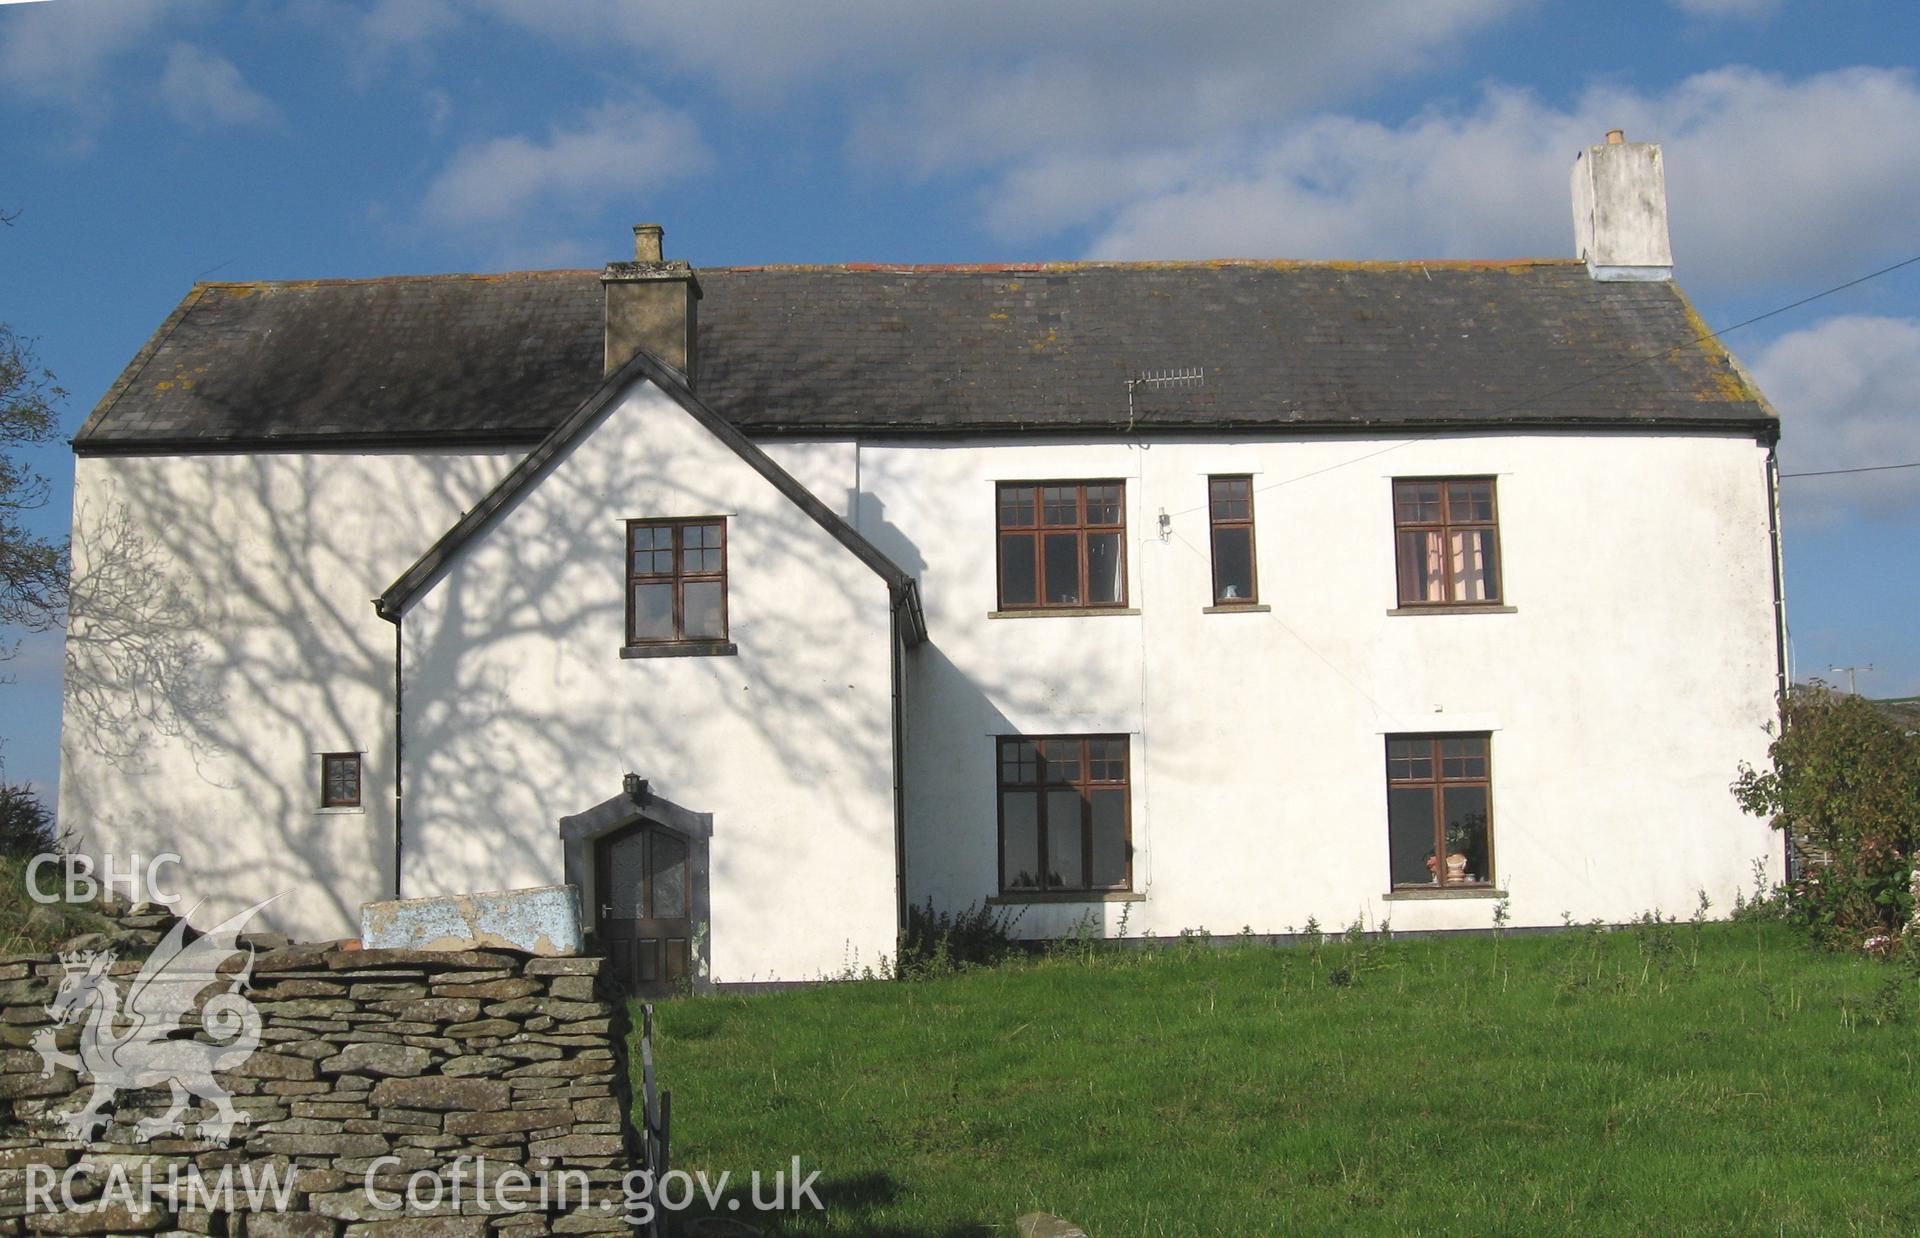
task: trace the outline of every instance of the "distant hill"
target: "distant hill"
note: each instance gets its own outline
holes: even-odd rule
[[[1920,696],[1870,701],[1874,706],[1898,724],[1906,728],[1909,733],[1920,733]]]

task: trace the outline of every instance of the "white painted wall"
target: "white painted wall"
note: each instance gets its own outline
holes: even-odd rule
[[[1383,735],[1402,731],[1491,731],[1498,876],[1518,925],[1559,924],[1563,913],[1619,921],[1651,908],[1686,916],[1703,888],[1723,912],[1761,857],[1779,877],[1779,840],[1726,792],[1739,762],[1763,759],[1776,682],[1764,449],[1741,437],[1498,434],[1407,440],[1333,437],[1257,442],[867,443],[858,450],[861,531],[922,582],[932,643],[912,656],[907,772],[910,898],[958,908],[996,892],[993,735],[1120,731],[1133,735],[1135,888],[1148,896],[1128,909],[1127,933],[1286,931],[1316,917],[1323,926],[1390,920],[1399,929],[1486,927],[1490,900],[1389,900]],[[995,604],[993,505],[995,480],[1127,478],[1130,616],[988,619]],[[1516,614],[1388,616],[1396,604],[1390,492],[1393,476],[1497,474],[1506,598]],[[1209,473],[1254,473],[1261,613],[1211,614],[1205,479]],[[1123,908],[1109,903],[1028,907],[1022,932],[1055,934],[1090,910],[1113,931]],[[770,444],[774,455],[827,459],[820,444]],[[1168,539],[1156,535],[1161,510],[1172,517]]]
[[[1406,440],[1330,437],[1261,442],[767,443],[766,449],[922,583],[932,643],[908,657],[909,896],[958,908],[995,892],[994,734],[1126,731],[1134,737],[1135,934],[1382,921],[1403,929],[1486,926],[1488,901],[1387,901],[1383,734],[1446,729],[1493,731],[1496,851],[1517,924],[1690,910],[1701,887],[1723,911],[1761,856],[1778,876],[1778,840],[1725,792],[1738,761],[1763,758],[1774,673],[1763,449],[1739,437],[1506,434]],[[646,389],[627,400],[422,598],[408,619],[407,895],[499,888],[559,879],[558,820],[608,797],[631,768],[680,806],[713,814],[713,972],[719,981],[819,976],[893,949],[886,587],[680,409]],[[87,851],[183,853],[187,888],[219,914],[284,889],[265,921],[301,938],[351,934],[359,902],[390,891],[392,630],[367,603],[509,468],[511,457],[401,454],[88,458],[77,461],[74,607],[59,807]],[[1130,598],[1138,616],[994,620],[993,484],[997,479],[1127,479]],[[621,660],[623,520],[633,515],[729,515],[734,658]],[[1389,483],[1394,475],[1497,474],[1506,590],[1516,614],[1395,617]],[[1262,613],[1209,615],[1205,475],[1255,473]],[[316,752],[366,752],[365,812],[320,813]],[[1029,907],[1021,931],[1052,935],[1090,909],[1113,931],[1120,904]]]
[[[405,616],[405,891],[411,896],[545,884],[562,878],[558,821],[616,794],[628,769],[649,779],[654,793],[689,811],[711,813],[712,979],[723,982],[817,978],[893,953],[895,926],[888,589],[883,581],[673,402],[642,383],[466,550]],[[625,519],[728,516],[730,633],[738,656],[623,660]]]
[[[202,925],[278,892],[256,924],[310,940],[355,935],[360,902],[391,895],[393,626],[377,618],[370,600],[511,467],[512,453],[436,454],[394,452],[98,457],[76,459],[72,609],[68,640],[58,817],[89,855],[178,852],[187,900],[207,899]],[[321,810],[318,752],[363,751],[363,811]]]

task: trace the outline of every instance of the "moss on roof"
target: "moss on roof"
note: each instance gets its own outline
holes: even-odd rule
[[[1552,260],[1384,262],[1211,261],[1199,262],[716,267],[701,270],[699,393],[706,404],[751,434],[897,434],[1123,430],[1129,421],[1126,380],[1148,369],[1204,368],[1201,387],[1136,393],[1134,426],[1149,430],[1315,429],[1417,424],[1669,424],[1773,431],[1772,410],[1672,283],[1596,283],[1579,262]],[[601,377],[602,311],[598,271],[197,284],[106,395],[75,439],[78,450],[210,449],[341,442],[457,443],[537,441],[592,391]]]

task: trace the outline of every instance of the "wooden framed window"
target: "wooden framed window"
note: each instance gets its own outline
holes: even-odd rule
[[[361,755],[356,753],[325,753],[320,755],[321,767],[321,807],[328,808],[361,807]]]
[[[1396,479],[1393,484],[1399,606],[1405,607],[1497,604],[1502,600],[1494,478],[1484,478]]]
[[[1465,734],[1388,736],[1386,746],[1391,881],[1394,888],[1490,886],[1494,880],[1490,761],[1490,734]]]
[[[726,571],[726,519],[722,517],[670,520],[641,519],[627,521],[628,556],[627,641],[630,646],[726,641],[728,630]]]
[[[1002,737],[997,742],[1001,892],[1011,894],[1024,892],[1129,890],[1131,886],[1129,739],[1126,735]]]
[[[1124,482],[1117,481],[1000,483],[997,488],[998,568],[998,604],[1000,610],[1122,608],[1126,605]]]
[[[1214,605],[1219,606],[1248,605],[1257,603],[1257,570],[1255,564],[1252,483],[1250,475],[1235,476],[1211,476],[1208,480]]]

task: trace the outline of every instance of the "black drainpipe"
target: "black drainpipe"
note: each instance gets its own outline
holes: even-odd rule
[[[896,589],[892,600],[890,634],[893,790],[896,873],[896,962],[906,944],[907,920],[904,771],[904,635],[902,628],[909,599],[905,589]]]
[[[381,599],[374,599],[377,614],[394,625],[394,707],[393,768],[394,792],[392,857],[393,863],[393,886],[392,897],[396,900],[402,898],[403,780],[403,678],[402,674],[403,628],[400,615],[388,613]]]
[[[1776,679],[1780,732],[1785,733],[1787,694],[1790,688],[1787,638],[1788,634],[1784,585],[1782,528],[1780,518],[1777,453],[1777,443],[1768,443],[1766,463],[1770,544],[1773,579],[1774,620],[1776,641]],[[1786,882],[1790,888],[1797,878],[1795,849],[1790,828],[1784,831],[1785,856],[1783,868]]]

